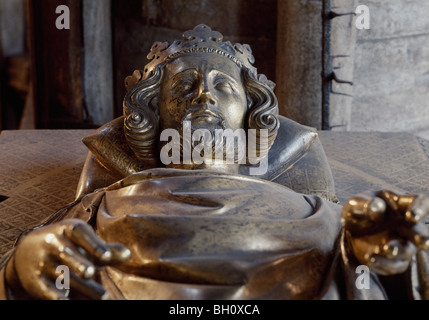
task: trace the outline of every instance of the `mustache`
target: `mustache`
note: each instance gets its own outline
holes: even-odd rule
[[[186,113],[181,122],[186,121],[191,121],[198,118],[203,117],[205,117],[218,120],[219,122],[223,122],[227,120],[226,119],[224,115],[220,111],[216,110],[214,106],[209,104],[205,104],[201,105],[194,105],[190,107],[190,108]]]
[[[217,111],[215,106],[206,105],[194,105],[190,107],[182,118],[182,121],[178,124],[176,129],[179,134],[179,139],[173,139],[169,142],[172,148],[179,148],[181,157],[192,154],[197,146],[199,147],[200,156],[217,160],[219,154],[224,161],[231,158],[234,163],[239,163],[245,153],[245,143],[240,143],[236,138],[227,140],[224,136],[224,130],[231,128],[222,112]],[[199,129],[206,130],[200,135],[194,139],[194,133]]]

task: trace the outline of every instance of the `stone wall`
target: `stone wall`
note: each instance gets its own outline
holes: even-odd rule
[[[354,12],[358,5],[367,5],[370,13],[370,30],[358,29],[355,24],[357,16],[349,15],[339,16],[331,20],[330,47],[333,68],[338,79],[353,83],[353,85],[332,81],[332,91],[329,96],[329,110],[328,121],[331,129],[335,131],[405,131],[429,139],[429,0],[330,0],[280,1],[278,14],[277,93],[283,114],[303,124],[322,129],[323,118],[322,101],[322,80],[321,76],[323,59],[322,50],[322,18],[323,2],[330,3],[334,12],[340,14]]]
[[[357,30],[357,40],[355,48],[354,83],[354,95],[349,129],[353,131],[405,131],[429,138],[429,0],[361,0],[360,3],[369,6],[371,15],[371,30]]]
[[[285,1],[279,0],[278,4],[277,21],[278,19],[277,38],[276,83],[277,83],[276,92],[279,102],[280,113],[300,123],[317,128],[321,128],[321,109],[322,93],[321,88],[322,80],[321,76],[322,68],[322,0],[312,1]]]

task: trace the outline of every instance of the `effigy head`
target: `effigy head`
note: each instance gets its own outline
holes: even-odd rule
[[[128,143],[138,159],[142,161],[159,158],[159,149],[166,143],[159,143],[161,132],[170,129],[177,130],[180,134],[180,147],[182,152],[186,142],[183,133],[187,124],[192,135],[195,131],[203,129],[211,133],[216,141],[215,130],[249,130],[253,129],[257,132],[253,139],[258,148],[254,157],[259,161],[266,157],[276,137],[279,126],[277,100],[273,91],[275,85],[263,75],[257,73],[257,69],[253,66],[254,60],[250,46],[239,44],[232,45],[229,41],[223,42],[223,35],[205,25],[199,25],[192,30],[185,32],[182,40],[176,40],[170,45],[166,42],[155,42],[147,57],[150,61],[142,71],[135,71],[132,76],[126,78],[125,84],[128,91],[124,100],[125,132]],[[262,145],[259,132],[267,132],[267,143]]]
[[[167,63],[183,55],[201,53],[210,53],[219,55],[231,60],[241,68],[246,68],[253,76],[261,81],[266,83],[274,88],[274,83],[270,81],[263,75],[257,75],[257,70],[253,65],[255,61],[250,45],[237,43],[233,45],[228,41],[224,42],[222,34],[205,25],[198,25],[192,30],[186,31],[183,35],[183,40],[176,40],[170,45],[166,42],[158,42],[154,43],[147,57],[150,61],[145,67],[142,77],[142,79],[146,79],[152,74],[157,66],[163,63]]]

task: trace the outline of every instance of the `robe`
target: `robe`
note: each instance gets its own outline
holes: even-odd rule
[[[300,299],[342,298],[335,280],[335,271],[338,267],[338,240],[341,233],[340,206],[314,195],[299,194],[279,184],[248,176],[222,173],[205,170],[183,170],[162,168],[147,170],[130,176],[108,187],[86,196],[66,214],[68,218],[80,218],[93,224],[98,235],[106,241],[122,243],[131,250],[131,259],[122,265],[104,268],[101,275],[102,283],[114,299]]]

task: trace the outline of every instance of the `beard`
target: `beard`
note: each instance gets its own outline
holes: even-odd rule
[[[183,118],[178,129],[180,136],[180,145],[178,146],[183,164],[199,165],[203,162],[207,164],[217,163],[226,164],[230,164],[245,163],[246,153],[246,140],[244,130],[242,136],[235,136],[231,127],[223,115],[218,112],[209,110],[208,112],[199,112],[196,114],[189,112]]]

